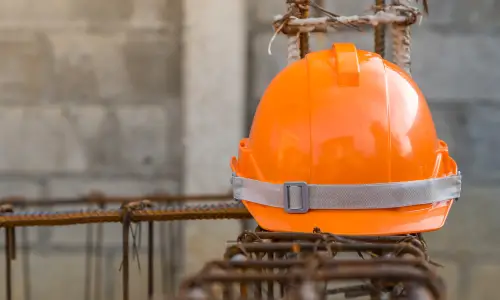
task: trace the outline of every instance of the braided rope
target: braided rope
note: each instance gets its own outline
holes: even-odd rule
[[[289,35],[288,38],[288,64],[290,64],[294,62],[299,60],[300,58],[299,40],[299,35]]]

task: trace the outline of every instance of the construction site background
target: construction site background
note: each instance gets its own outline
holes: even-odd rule
[[[273,56],[267,55],[267,45],[273,33],[271,25],[273,15],[285,13],[285,0],[2,0],[0,8],[0,196],[20,195],[33,199],[77,196],[95,190],[111,195],[140,195],[154,192],[181,193],[226,193],[229,188],[229,158],[236,153],[239,139],[245,135],[260,96],[274,75],[286,65],[286,40],[278,37],[273,46]],[[500,150],[500,68],[500,1],[429,0],[430,14],[419,26],[413,26],[412,74],[428,98],[440,137],[446,141],[464,176],[463,196],[455,206],[444,229],[426,235],[434,260],[446,266],[443,270],[453,300],[498,299],[498,278],[500,274],[500,221],[499,214]],[[30,252],[30,299],[82,299],[84,284],[85,225],[65,227],[42,227],[26,229]],[[194,221],[169,227],[171,254],[167,270],[174,270],[174,279],[195,271],[207,260],[220,257],[227,241],[235,238],[241,230],[239,221]],[[102,256],[102,299],[120,299],[121,225],[106,223]],[[334,41],[353,41],[359,48],[373,50],[373,35],[350,30],[313,38],[313,49],[327,48]],[[324,0],[327,9],[345,15],[363,13],[372,5],[372,1]],[[137,270],[131,262],[131,296],[138,299],[146,295],[145,272]],[[14,299],[24,299],[23,278],[19,259],[13,263]],[[158,273],[157,286],[164,285]],[[60,205],[56,209],[71,209]]]

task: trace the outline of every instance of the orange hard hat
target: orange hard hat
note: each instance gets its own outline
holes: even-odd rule
[[[410,76],[397,66],[370,52],[358,50],[351,43],[337,43],[328,50],[310,53],[303,59],[288,66],[273,79],[264,94],[255,114],[249,138],[240,140],[238,158],[233,157],[231,162],[234,199],[242,201],[259,225],[268,231],[311,232],[317,227],[323,232],[351,235],[381,235],[414,233],[436,230],[443,226],[454,199],[459,199],[461,188],[461,176],[454,161],[449,155],[446,143],[438,139],[429,108],[422,93]]]

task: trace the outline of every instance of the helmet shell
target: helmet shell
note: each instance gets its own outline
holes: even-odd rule
[[[311,53],[303,59],[288,66],[277,75],[268,86],[260,102],[254,117],[249,137],[240,141],[238,159],[233,158],[232,165],[233,171],[239,176],[274,183],[282,183],[290,181],[302,181],[312,184],[367,184],[412,181],[446,176],[457,173],[457,165],[449,155],[446,143],[438,139],[430,110],[422,93],[413,80],[403,70],[374,53],[358,50],[351,44],[334,44],[332,49]],[[411,233],[435,230],[443,226],[453,201],[453,199],[435,204],[414,206],[391,209],[372,209],[312,210],[304,214],[287,214],[283,209],[242,201],[261,227],[271,231],[310,232],[316,227],[322,231],[338,234],[350,234],[375,235]]]

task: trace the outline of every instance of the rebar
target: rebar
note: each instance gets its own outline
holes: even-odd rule
[[[362,237],[340,236],[322,233],[302,233],[254,232],[246,231],[237,238],[237,243],[228,247],[224,255],[225,259],[208,262],[200,272],[182,282],[179,300],[204,299],[248,299],[249,295],[253,295],[253,299],[282,299],[297,300],[326,299],[331,296],[342,294],[347,298],[369,296],[372,300],[379,299],[384,295],[390,295],[391,299],[444,300],[446,295],[443,281],[436,273],[426,253],[425,244],[418,235],[407,235],[376,237]],[[361,280],[367,283],[342,287],[329,288],[330,282]],[[360,259],[338,259],[339,254],[348,252],[357,253]],[[275,298],[275,285],[279,286],[279,297]],[[222,293],[213,292],[221,285]],[[234,285],[240,285],[239,291],[234,290]]]
[[[153,299],[154,291],[154,222],[150,221],[148,223],[148,300],[149,300]]]
[[[106,210],[75,211],[47,212],[40,211],[34,212],[20,212],[0,214],[0,227],[14,226],[18,227],[29,226],[54,226],[97,223],[121,222],[121,210],[117,209],[110,209]],[[179,207],[172,207],[160,209],[148,209],[132,211],[130,217],[132,222],[159,221],[188,220],[230,219],[242,219],[251,218],[251,216],[244,206],[238,202],[233,203],[224,203],[197,205],[186,205]]]
[[[131,224],[130,212],[125,208],[123,209],[122,220],[122,242],[123,240],[122,266],[121,270],[122,274],[122,300],[129,300],[129,231]]]
[[[386,25],[384,24],[379,24],[375,26],[374,31],[374,47],[375,53],[378,53],[381,57],[385,58],[385,54],[386,32]],[[379,11],[380,11],[384,9],[385,5],[386,5],[385,0],[375,0],[376,9],[374,10]]]
[[[99,205],[103,203],[108,205],[115,204],[120,205],[127,202],[135,202],[147,199],[153,202],[162,203],[177,202],[181,201],[185,202],[194,201],[227,201],[233,199],[231,194],[210,194],[188,195],[181,195],[157,194],[134,196],[109,196],[97,191],[93,191],[87,195],[79,197],[63,198],[46,198],[30,199],[25,197],[13,196],[0,198],[0,206],[9,205],[16,207],[28,208],[29,207],[50,207],[55,205],[74,206],[93,204]]]

